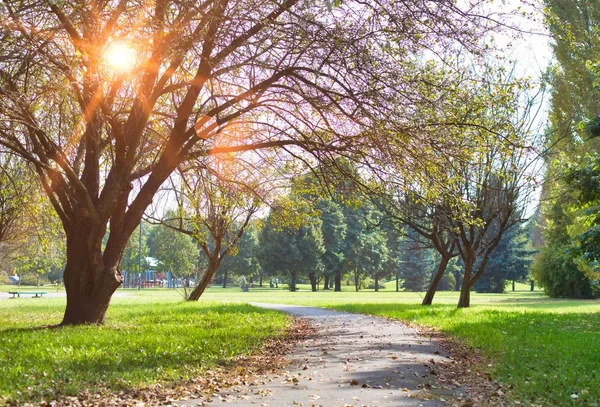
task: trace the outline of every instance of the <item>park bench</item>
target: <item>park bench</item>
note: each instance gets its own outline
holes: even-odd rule
[[[12,298],[19,297],[22,295],[33,295],[35,299],[36,298],[41,298],[44,294],[48,294],[45,292],[33,292],[17,291],[13,291],[11,292],[7,292],[12,295]]]

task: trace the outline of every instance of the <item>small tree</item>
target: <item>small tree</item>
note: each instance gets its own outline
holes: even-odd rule
[[[176,279],[180,279],[183,283],[184,295],[187,299],[187,292],[191,280],[195,274],[197,261],[199,256],[199,251],[197,245],[190,236],[181,233],[174,228],[164,225],[157,225],[152,230],[148,238],[149,254],[159,260],[159,271],[171,272]],[[165,217],[169,218],[172,213],[167,213]]]

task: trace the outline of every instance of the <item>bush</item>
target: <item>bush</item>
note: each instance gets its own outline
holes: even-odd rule
[[[437,289],[437,291],[452,291],[455,289],[456,283],[456,279],[454,275],[450,273],[445,273],[447,274],[444,274],[439,283]]]
[[[595,293],[592,289],[590,281],[586,275],[582,272],[563,249],[564,248],[557,244],[549,247],[542,248],[536,257],[533,266],[533,272],[534,278],[539,285],[543,287],[545,291],[550,297],[573,298],[593,298]]]

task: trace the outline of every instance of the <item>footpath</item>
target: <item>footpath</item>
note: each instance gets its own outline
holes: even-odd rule
[[[315,330],[315,334],[297,344],[291,354],[287,356],[290,362],[286,369],[278,374],[265,376],[256,380],[250,386],[236,386],[224,389],[209,402],[204,399],[190,400],[178,402],[178,406],[226,405],[231,406],[315,407],[414,406],[432,407],[470,404],[466,389],[459,384],[450,385],[438,382],[438,365],[448,362],[447,354],[439,345],[437,341],[420,335],[413,329],[401,323],[382,318],[332,311],[311,307],[260,303],[253,305],[285,312],[293,316],[305,318]]]

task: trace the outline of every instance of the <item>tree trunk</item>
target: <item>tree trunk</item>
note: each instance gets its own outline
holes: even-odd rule
[[[223,274],[223,279],[222,286],[223,288],[227,288],[228,269],[226,269]]]
[[[209,264],[205,272],[202,281],[194,289],[190,294],[187,301],[197,301],[201,296],[205,290],[212,280],[215,274],[219,267],[219,263],[215,264]]]
[[[331,275],[327,274],[324,277],[324,283],[323,290],[329,290],[330,276]]]
[[[67,258],[63,279],[67,296],[67,304],[61,325],[96,324],[103,324],[105,320],[105,315],[111,299],[112,295],[123,281],[123,277],[118,268],[128,238],[123,235],[118,239],[113,239],[102,253],[102,240],[105,233],[105,228],[92,228],[85,220],[79,219],[77,223],[81,227],[66,230],[67,242],[66,252]]]
[[[334,279],[334,291],[336,292],[340,292],[342,291],[341,286],[341,273],[339,272],[335,274]]]
[[[512,280],[512,290],[514,293],[515,289],[515,280]]]
[[[465,265],[465,269],[458,304],[458,308],[466,308],[470,306],[470,294],[471,288],[474,283],[472,280],[472,273],[474,260],[470,262],[468,258],[464,260]]]
[[[263,274],[261,273],[259,273],[259,287],[261,287],[262,289],[263,285]]]
[[[289,288],[291,292],[295,292],[296,290],[296,272],[294,271],[289,273],[291,274],[291,279]]]
[[[313,272],[308,274],[309,279],[311,284],[311,288],[312,292],[316,292],[317,290],[317,281],[316,274]]]
[[[470,297],[471,287],[467,284],[462,284],[458,305],[458,308],[468,308],[470,305]]]
[[[379,290],[379,278],[377,274],[374,276],[375,288],[375,292],[378,292]]]
[[[430,284],[426,294],[422,302],[422,305],[431,305],[439,283],[441,280],[447,267],[450,257],[442,256],[436,273]]]
[[[61,325],[98,324],[104,324],[106,311],[109,305],[112,295],[122,282],[122,275],[117,268],[118,260],[110,259],[111,266],[105,266],[102,261],[100,243],[92,254],[87,246],[88,239],[81,236],[67,238],[67,262],[64,273],[64,281],[67,298],[67,304]]]
[[[358,271],[356,269],[354,272],[354,279],[355,287],[355,291],[358,292],[360,288],[360,276]]]

